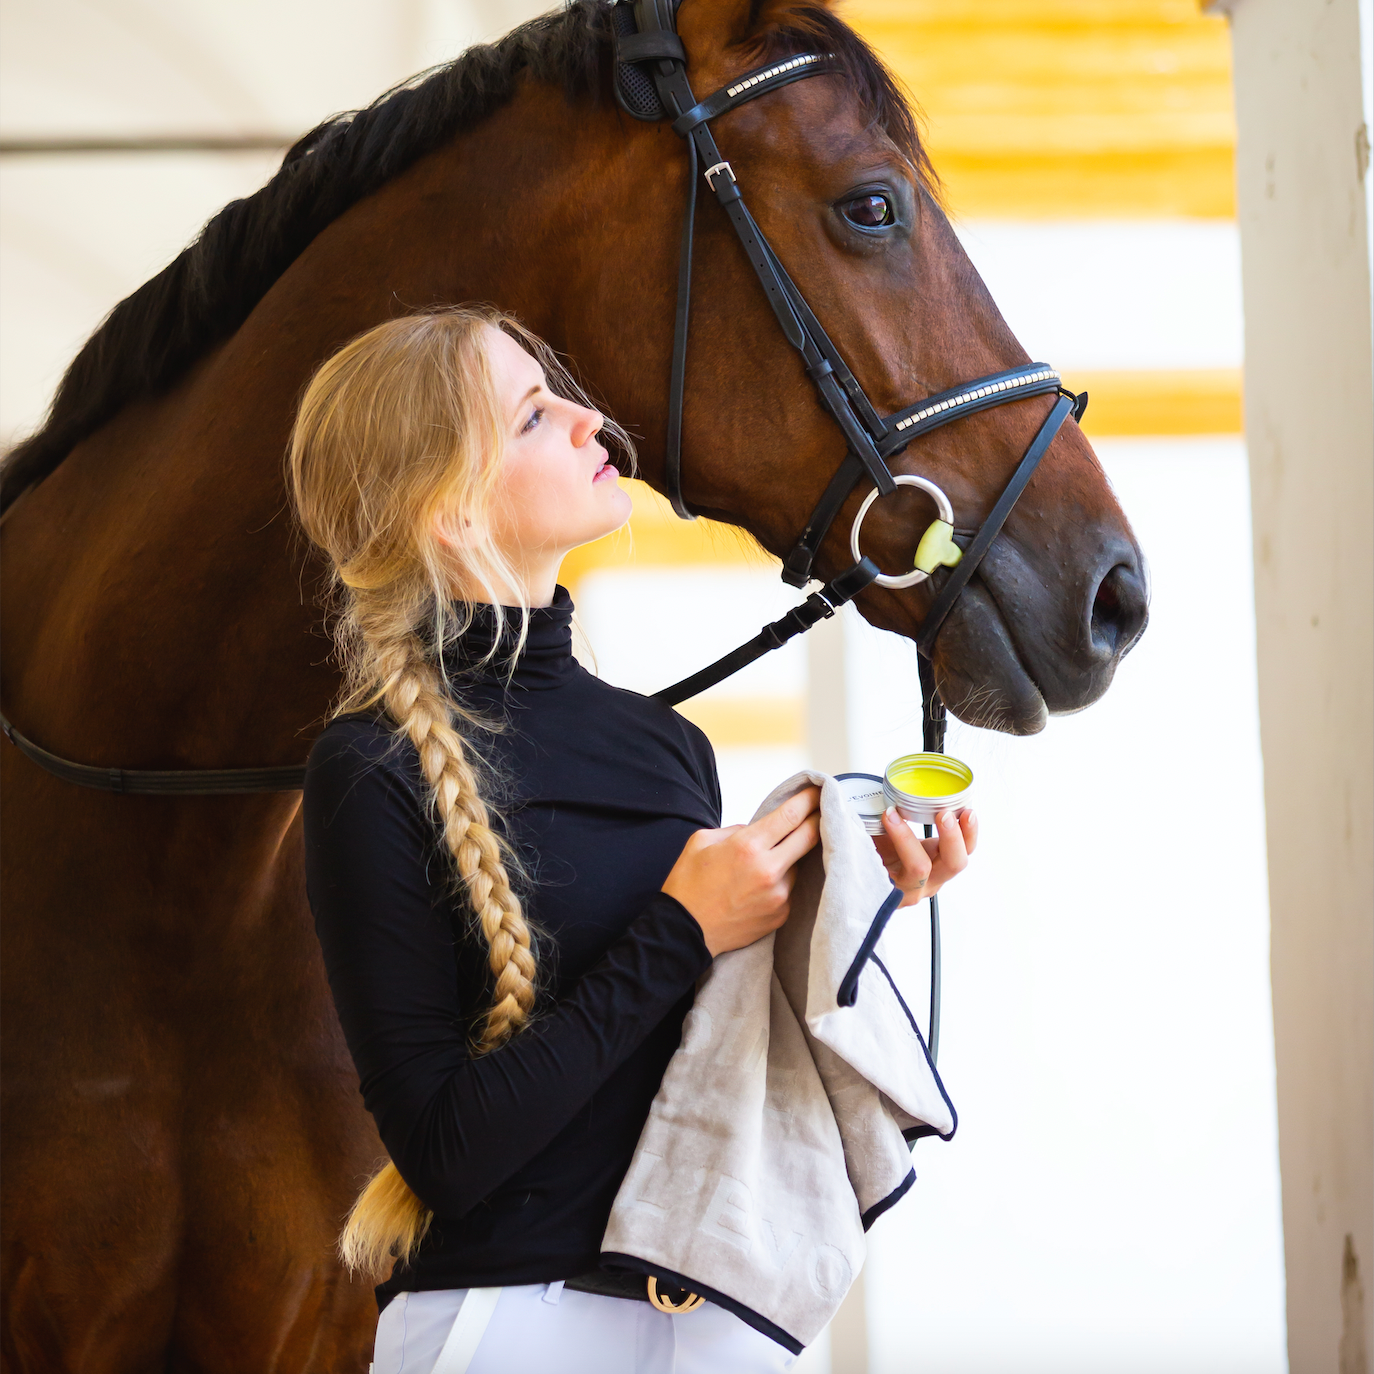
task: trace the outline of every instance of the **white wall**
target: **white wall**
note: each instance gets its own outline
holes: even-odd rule
[[[9,0],[0,10],[0,131],[7,140],[34,137],[281,134],[289,141],[333,113],[365,105],[395,83],[549,7],[545,0],[302,0],[243,0],[231,5],[202,0]],[[225,202],[256,190],[276,169],[279,153],[9,156],[0,161],[0,451],[38,425],[65,366],[108,309],[170,261]]]

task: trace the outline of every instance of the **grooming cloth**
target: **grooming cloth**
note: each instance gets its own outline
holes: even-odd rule
[[[834,1314],[864,1262],[866,1228],[913,1185],[908,1143],[922,1135],[953,1136],[958,1120],[900,988],[916,983],[884,943],[884,929],[902,899],[836,781],[808,771],[779,786],[761,805],[756,820],[808,785],[821,785],[821,843],[799,864],[789,919],[778,932],[718,958],[703,978],[611,1212],[602,1248],[601,1265],[652,1274],[700,1293],[796,1354],[818,1336]]]

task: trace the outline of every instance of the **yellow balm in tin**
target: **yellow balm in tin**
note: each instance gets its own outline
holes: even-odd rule
[[[916,753],[902,756],[892,761],[885,771],[883,785],[885,798],[906,820],[933,825],[938,816],[948,810],[961,811],[966,805],[974,780],[972,769],[962,761],[940,753]]]

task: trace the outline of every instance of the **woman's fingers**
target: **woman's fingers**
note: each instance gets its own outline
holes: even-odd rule
[[[968,854],[964,829],[958,815],[951,811],[937,818],[935,837],[923,841],[923,845],[932,860],[930,878],[922,895],[928,896],[937,894],[947,882],[968,867]]]
[[[921,900],[930,893],[929,882],[933,864],[926,846],[894,808],[889,808],[883,815],[886,844],[879,844],[879,851],[892,881],[904,894],[901,905],[906,906]]]
[[[971,810],[965,810],[960,817],[960,825],[964,838],[966,854],[971,856],[976,848],[978,837],[978,823],[975,813]]]
[[[816,787],[809,787],[799,792],[766,815],[743,829],[760,843],[771,849],[789,835],[811,815],[818,811],[820,792]]]
[[[895,810],[890,808],[883,816],[886,843],[877,841],[880,855],[893,881],[906,894],[902,905],[909,905],[938,893],[943,885],[967,866],[969,854],[977,841],[977,822],[971,811],[960,814],[946,812],[937,819],[935,837],[921,839]]]
[[[778,843],[770,851],[769,858],[777,866],[789,869],[815,845],[819,838],[819,812],[808,816]]]
[[[946,811],[937,820],[938,847],[936,860],[931,873],[942,883],[967,868],[968,854],[965,837],[958,814],[953,811]]]
[[[894,808],[890,807],[884,812],[883,821],[896,860],[909,870],[916,872],[928,872],[931,863],[921,842],[911,827]]]

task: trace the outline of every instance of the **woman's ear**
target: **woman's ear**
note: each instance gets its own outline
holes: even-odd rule
[[[453,511],[440,511],[433,516],[432,535],[444,548],[455,554],[469,551],[488,538],[489,532],[485,521]]]

